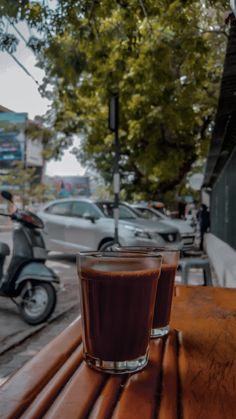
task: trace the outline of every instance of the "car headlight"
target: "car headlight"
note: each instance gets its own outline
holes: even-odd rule
[[[127,225],[126,224],[125,228],[131,231],[134,235],[136,237],[147,239],[152,239],[151,234],[146,231],[142,229],[131,227]]]

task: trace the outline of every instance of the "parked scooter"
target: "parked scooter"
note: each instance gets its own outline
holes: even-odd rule
[[[9,266],[5,274],[3,268],[6,256],[10,255],[10,248],[6,243],[0,242],[0,296],[9,297],[18,307],[23,318],[28,324],[35,325],[45,321],[52,313],[56,305],[57,297],[54,283],[59,283],[59,279],[52,269],[48,268],[45,264],[47,257],[47,252],[43,238],[39,230],[44,227],[42,220],[37,216],[31,212],[26,210],[20,210],[15,207],[11,193],[7,191],[2,191],[1,194],[3,198],[10,202],[13,208],[12,213],[0,213],[0,215],[9,217],[15,222],[19,224],[18,228],[15,228],[13,232],[13,246],[12,255]]]

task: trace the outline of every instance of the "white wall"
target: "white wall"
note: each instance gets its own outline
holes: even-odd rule
[[[236,288],[236,251],[226,243],[209,232],[204,238],[204,246],[217,277],[217,281],[214,285],[218,286],[227,287],[231,287]]]

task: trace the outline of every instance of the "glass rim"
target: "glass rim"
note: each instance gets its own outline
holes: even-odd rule
[[[117,249],[111,251],[114,252],[118,252],[121,250],[119,249],[124,249],[124,253],[127,252],[134,252],[132,253],[138,252],[142,253],[155,252],[179,252],[182,250],[178,247],[158,246],[143,246],[139,245],[141,246],[117,246]]]
[[[142,252],[134,252],[136,251],[130,252],[127,251],[121,252],[115,250],[113,251],[82,251],[77,253],[77,257],[79,258],[84,256],[94,258],[98,257],[99,258],[117,258],[115,257],[124,258],[136,258],[142,256],[140,257],[162,259],[162,255],[160,254],[152,254],[144,251]]]

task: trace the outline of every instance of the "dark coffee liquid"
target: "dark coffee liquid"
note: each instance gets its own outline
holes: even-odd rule
[[[167,326],[169,324],[173,292],[175,277],[176,269],[176,265],[167,265],[163,264],[161,268],[161,272],[157,288],[157,293],[154,312],[153,325],[152,327],[153,329]]]
[[[101,264],[92,269],[88,268],[83,270],[81,279],[83,304],[84,324],[85,352],[94,357],[109,361],[122,361],[135,359],[145,355],[148,344],[150,331],[152,324],[157,282],[159,271],[151,269],[140,271],[137,264],[137,271],[130,271],[130,266],[122,272],[116,272],[116,268],[113,264],[111,268],[113,272],[107,272],[107,266]]]

